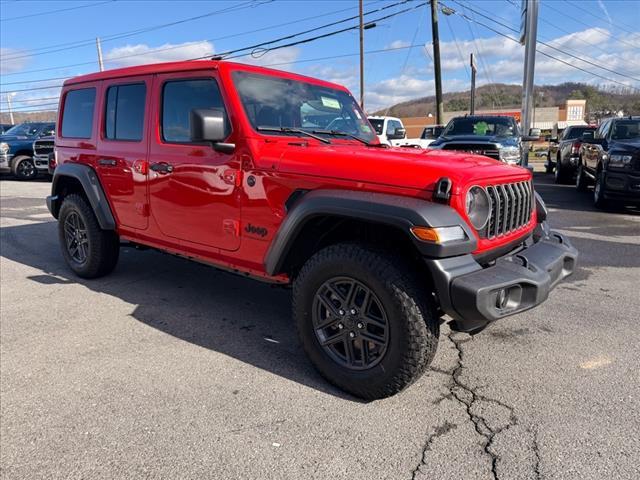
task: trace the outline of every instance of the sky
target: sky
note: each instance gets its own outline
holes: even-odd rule
[[[350,30],[300,45],[267,49],[358,25],[354,19],[323,28],[316,28],[358,15],[357,0],[263,0],[215,1],[91,0],[62,1],[0,0],[0,111],[6,111],[8,93],[16,112],[53,108],[64,78],[98,70],[95,38],[100,36],[106,69],[138,64],[189,59],[236,50],[309,30],[315,31],[257,49],[237,51],[235,61],[270,66],[328,80],[347,86],[359,98],[358,30]],[[535,84],[556,84],[569,81],[585,82],[596,85],[640,88],[640,0],[541,0],[538,29],[538,49],[565,62],[537,53]],[[434,93],[430,11],[426,1],[365,0],[365,22],[375,22],[375,27],[365,30],[365,107],[368,112]],[[438,14],[444,92],[468,90],[470,81],[468,61],[471,52],[477,56],[477,85],[494,82],[522,84],[524,47],[503,35],[517,37],[520,23],[520,0],[440,0],[440,5],[450,8],[449,15]]]

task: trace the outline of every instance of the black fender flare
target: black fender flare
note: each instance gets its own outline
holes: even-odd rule
[[[328,216],[349,218],[382,224],[398,228],[410,236],[421,254],[425,256],[438,258],[465,254],[474,251],[477,246],[476,238],[468,225],[452,207],[416,198],[387,194],[345,190],[313,190],[297,198],[278,230],[266,254],[264,263],[267,273],[271,275],[281,273],[287,255],[294,245],[297,237],[309,220],[321,216]],[[460,225],[465,230],[467,239],[444,245],[420,241],[410,233],[410,228],[414,226],[439,227]]]
[[[100,227],[104,230],[116,230],[116,223],[114,217],[99,179],[94,169],[87,165],[76,163],[64,163],[57,166],[54,172],[52,183],[52,195],[47,197],[47,206],[52,215],[57,219],[62,201],[60,194],[60,183],[61,179],[70,177],[76,180],[80,183],[85,194],[93,210]]]

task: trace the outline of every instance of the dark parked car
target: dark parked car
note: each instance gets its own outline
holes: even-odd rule
[[[35,167],[38,171],[46,172],[50,174],[53,174],[50,167],[50,158],[53,154],[54,150],[55,136],[51,136],[47,137],[43,137],[33,142],[33,150],[34,152],[33,159]],[[55,169],[55,164],[52,168]]]
[[[604,120],[598,128],[593,138],[583,138],[580,153],[580,163],[578,167],[576,183],[577,190],[585,191],[590,183],[594,183],[594,204],[600,208],[606,207],[609,202],[615,201],[621,205],[631,203],[640,205],[640,116],[633,117],[613,118]]]
[[[548,173],[555,172],[555,182],[561,184],[569,182],[574,178],[579,161],[580,149],[584,132],[595,132],[596,126],[584,126],[571,126],[566,128],[559,137],[551,139],[547,161],[545,165]]]
[[[38,174],[38,169],[34,163],[33,154],[33,145],[34,141],[42,137],[54,135],[55,123],[51,122],[35,122],[33,123],[25,123],[14,126],[0,136],[0,173],[11,173],[21,180],[26,180],[35,178]]]
[[[473,115],[467,115],[460,117],[455,117],[450,121],[437,139],[429,145],[429,148],[437,149],[465,151],[490,157],[510,164],[517,165],[521,164],[524,151],[523,142],[539,140],[539,130],[531,128],[530,135],[522,136],[519,128],[514,118],[507,116]]]

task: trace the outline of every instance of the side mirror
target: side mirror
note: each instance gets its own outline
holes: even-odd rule
[[[396,128],[393,133],[393,134],[386,136],[390,139],[404,139],[406,135],[406,130],[403,128]]]
[[[222,109],[193,109],[190,115],[190,138],[192,142],[210,142],[215,150],[227,153],[232,152],[235,148],[235,144],[222,142],[228,137],[228,124],[225,113]]]
[[[531,128],[529,131],[529,135],[525,136],[522,137],[522,141],[529,142],[534,141],[538,141],[540,138],[540,129],[536,128]]]

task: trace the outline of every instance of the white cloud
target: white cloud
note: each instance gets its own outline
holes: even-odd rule
[[[408,47],[411,43],[407,41],[401,40],[395,40],[389,44],[384,47],[386,49],[395,49]]]
[[[207,41],[199,41],[195,42],[188,42],[180,44],[166,44],[152,47],[146,44],[128,45],[111,49],[105,56],[105,62],[109,68],[121,67],[145,64],[185,60],[214,54],[214,48],[213,44]]]
[[[257,49],[249,55],[230,60],[236,62],[260,66],[269,67],[282,70],[293,70],[293,63],[299,58],[300,52],[300,48],[294,46],[273,50],[268,50],[266,51]]]
[[[16,73],[24,69],[28,62],[27,52],[20,49],[1,47],[0,50],[0,74]],[[16,57],[22,57],[20,58],[14,58]]]

